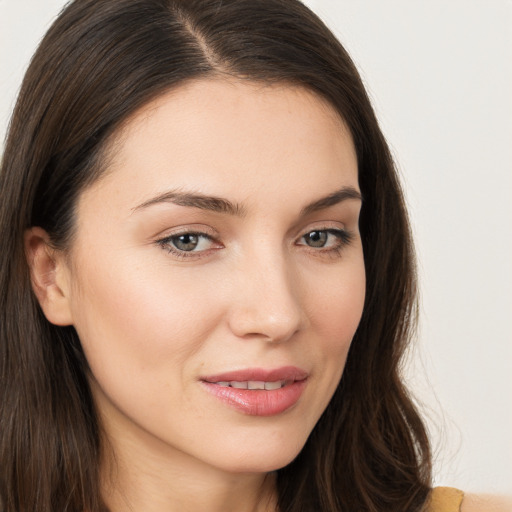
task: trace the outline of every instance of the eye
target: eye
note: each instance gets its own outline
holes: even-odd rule
[[[200,247],[202,241],[204,246],[204,236],[201,237],[200,235],[191,233],[187,233],[185,234],[177,235],[171,238],[169,242],[173,244],[175,248],[185,252],[193,251]]]
[[[157,241],[157,243],[169,252],[181,257],[186,257],[188,252],[190,255],[200,253],[212,248],[216,245],[213,239],[208,235],[204,233],[190,232],[184,232],[182,233],[174,234]]]
[[[303,238],[306,244],[311,247],[323,247],[327,244],[329,237],[329,233],[326,231],[313,231],[303,236]]]
[[[313,230],[303,235],[300,239],[299,245],[305,245],[312,248],[317,248],[327,250],[331,249],[336,250],[349,243],[351,239],[351,235],[347,231],[340,229],[324,229],[320,230]]]

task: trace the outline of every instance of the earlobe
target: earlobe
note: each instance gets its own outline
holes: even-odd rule
[[[32,287],[40,305],[48,321],[56,325],[64,326],[73,324],[69,298],[69,275],[64,256],[61,252],[51,246],[49,236],[45,230],[39,227],[33,227],[25,231],[25,252],[30,271]]]

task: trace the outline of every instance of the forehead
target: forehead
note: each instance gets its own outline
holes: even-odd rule
[[[348,184],[357,187],[357,159],[349,130],[334,108],[319,96],[303,88],[287,85],[268,85],[250,82],[221,79],[192,81],[167,92],[139,110],[126,121],[117,136],[106,174],[92,190],[108,186],[110,194],[123,192],[132,204],[138,203],[168,189],[184,188],[220,196],[231,196],[242,202],[257,194],[258,188],[273,187],[288,185],[290,195],[296,190],[309,191],[311,196],[324,194],[327,189],[335,189]]]

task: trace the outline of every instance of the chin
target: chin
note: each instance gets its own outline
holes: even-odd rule
[[[302,449],[307,439],[302,438],[297,440],[289,439],[285,442],[276,443],[269,442],[264,445],[260,443],[250,446],[246,443],[244,447],[238,450],[233,446],[228,451],[224,451],[224,456],[217,459],[217,466],[221,466],[225,471],[233,473],[269,473],[280,469],[291,463],[298,455]]]

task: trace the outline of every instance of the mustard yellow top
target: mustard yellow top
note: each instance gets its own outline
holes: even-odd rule
[[[437,487],[432,490],[429,505],[426,512],[460,512],[460,509],[464,495],[464,493],[458,489],[447,487]]]

